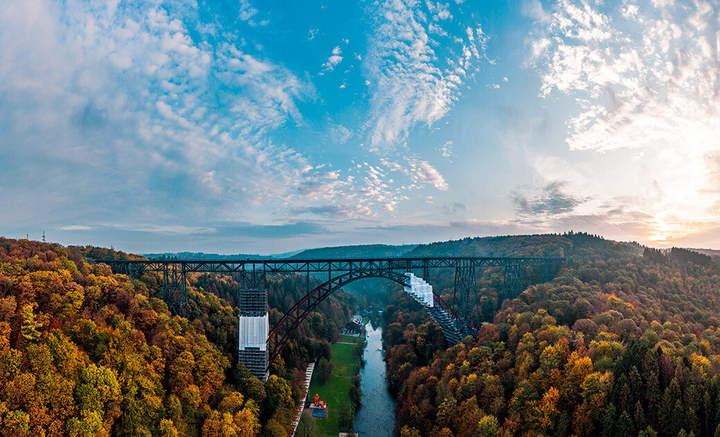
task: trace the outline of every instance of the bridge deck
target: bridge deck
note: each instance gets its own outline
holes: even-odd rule
[[[164,271],[169,267],[180,268],[186,272],[202,272],[231,273],[247,271],[262,271],[270,273],[305,273],[353,271],[371,269],[410,270],[432,268],[476,267],[529,266],[537,266],[564,262],[565,258],[557,257],[407,257],[403,258],[332,259],[293,260],[275,259],[201,260],[95,260],[113,266],[124,266],[130,270],[139,271]]]

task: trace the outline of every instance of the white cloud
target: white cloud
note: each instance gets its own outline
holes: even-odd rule
[[[332,55],[328,59],[323,65],[324,69],[327,71],[332,71],[336,65],[337,65],[344,59],[341,55],[342,51],[339,45],[332,50]]]
[[[438,150],[440,151],[443,158],[451,158],[454,156],[453,147],[453,141],[448,141],[444,144]]]
[[[718,182],[710,157],[720,153],[720,119],[716,110],[720,106],[718,62],[718,8],[706,3],[676,5],[671,1],[633,2],[620,10],[603,12],[599,6],[566,0],[560,2],[552,12],[552,19],[543,32],[532,40],[530,61],[539,64],[543,72],[541,95],[547,98],[557,95],[567,95],[577,101],[577,113],[567,120],[568,132],[567,143],[571,150],[600,152],[617,156],[635,155],[626,162],[619,161],[613,170],[597,169],[595,183],[603,187],[592,209],[599,212],[601,204],[616,206],[620,204],[634,216],[651,217],[645,238],[658,242],[667,242],[705,229],[720,220]],[[627,181],[619,189],[610,181],[619,180]],[[633,199],[631,206],[623,204],[627,198]]]
[[[107,214],[129,221],[161,220],[179,214],[189,218],[203,217],[211,209],[222,219],[237,217],[244,202],[278,203],[297,192],[298,169],[308,161],[296,151],[267,141],[265,134],[288,122],[303,120],[295,103],[312,93],[312,87],[279,64],[226,42],[212,47],[201,36],[212,30],[208,27],[192,38],[189,26],[199,25],[193,5],[175,8],[172,16],[153,2],[109,5],[103,2],[68,2],[61,6],[48,0],[4,3],[0,21],[0,122],[0,183],[4,186],[2,200],[32,198],[37,202],[17,202],[17,211],[0,212],[0,221],[9,225],[25,223],[29,217],[53,217],[60,222],[93,222]],[[244,2],[237,13],[250,19],[257,14]],[[76,201],[88,206],[73,212],[66,207]],[[206,203],[196,201],[201,194]]]
[[[344,144],[352,137],[353,133],[352,131],[344,126],[340,125],[335,125],[330,128],[329,134],[329,138],[332,143],[337,144]]]
[[[426,161],[412,159],[408,159],[408,163],[410,166],[411,177],[413,180],[433,185],[436,188],[442,191],[448,191],[448,185],[441,173]]]
[[[92,230],[93,228],[89,226],[81,225],[70,225],[66,226],[62,226],[57,228],[58,230],[65,231],[83,231]]]
[[[249,0],[239,0],[239,8],[238,17],[243,21],[247,22],[250,26],[254,27],[258,26],[264,26],[268,24],[269,20],[264,19],[259,22],[258,23],[255,19],[258,13],[257,9],[253,7]]]
[[[454,74],[457,61],[465,71],[472,66],[472,57],[478,60],[487,40],[478,27],[479,39],[472,29],[466,36],[464,25],[445,19],[449,5],[430,2],[425,3],[434,20],[428,24],[418,2],[399,0],[381,2],[373,15],[377,17],[376,28],[372,33],[369,52],[363,63],[364,72],[372,93],[370,118],[367,123],[370,130],[370,144],[373,149],[390,148],[405,140],[410,130],[418,124],[430,126],[445,116],[458,98],[459,90],[465,79]],[[436,35],[451,49],[447,56],[438,56],[431,34]],[[463,35],[457,41],[449,35]]]

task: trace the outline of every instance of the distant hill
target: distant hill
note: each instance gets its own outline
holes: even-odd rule
[[[599,254],[603,252],[620,252],[642,254],[644,248],[636,243],[615,242],[595,235],[579,232],[570,232],[562,234],[516,235],[508,236],[464,238],[460,240],[456,240],[419,245],[406,255],[411,256],[445,256],[516,257],[531,256],[535,257],[572,256],[584,252],[590,251],[594,254]]]
[[[693,251],[702,254],[707,255],[715,259],[720,258],[720,250],[707,249],[691,248],[687,248],[687,250]]]
[[[415,245],[402,245],[396,246],[390,245],[377,244],[373,245],[362,245],[344,246],[320,248],[305,250],[289,258],[292,259],[320,259],[365,258],[390,258],[403,256],[416,247]]]
[[[160,253],[144,254],[145,257],[151,259],[168,259],[191,260],[208,260],[206,259],[218,260],[243,259],[241,260],[250,259],[254,259],[267,258],[267,256],[261,256],[257,254],[239,254],[231,255],[209,254],[201,252],[180,252],[176,253]]]

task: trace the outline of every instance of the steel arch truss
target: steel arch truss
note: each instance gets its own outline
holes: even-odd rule
[[[352,282],[357,280],[371,277],[388,279],[404,286],[408,284],[408,278],[404,272],[392,270],[374,269],[372,270],[364,270],[352,271],[332,278],[314,289],[309,293],[284,315],[271,331],[268,337],[268,346],[270,350],[270,362],[274,361],[290,337],[294,333],[305,318],[325,299],[335,291]]]

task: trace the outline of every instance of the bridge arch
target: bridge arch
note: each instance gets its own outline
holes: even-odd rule
[[[390,280],[404,286],[408,284],[409,279],[404,272],[378,269],[380,270],[354,271],[332,278],[314,289],[285,313],[268,335],[268,347],[270,351],[269,362],[273,361],[281,352],[284,346],[305,318],[320,305],[320,303],[337,290],[357,280],[368,278],[382,278]]]

